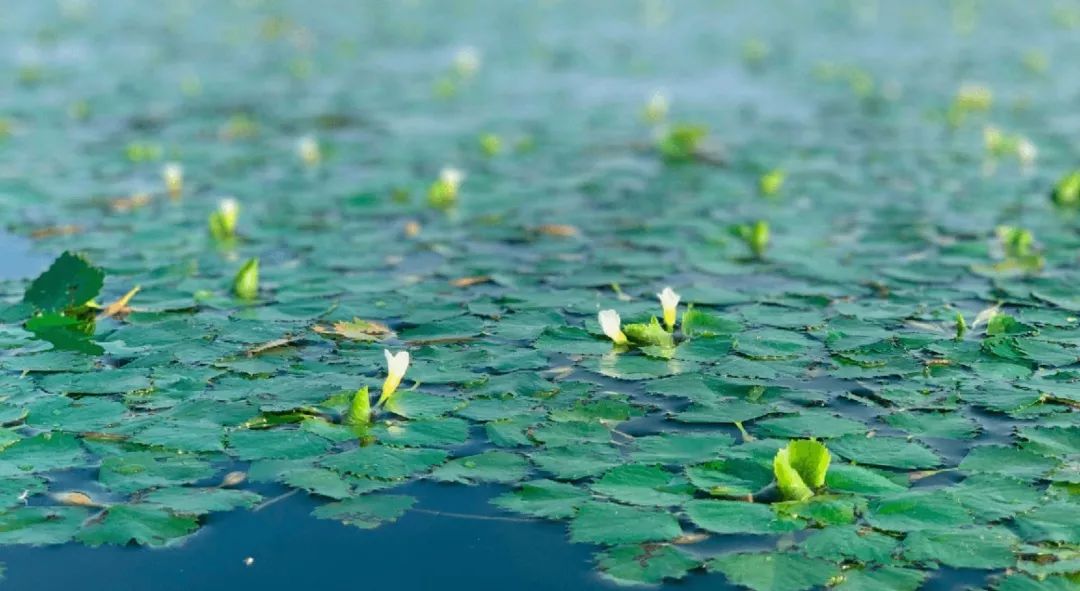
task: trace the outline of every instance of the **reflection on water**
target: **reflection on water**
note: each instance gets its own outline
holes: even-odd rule
[[[41,253],[32,250],[32,244],[29,240],[0,231],[0,280],[22,279],[32,277],[41,272],[47,265],[50,259]]]
[[[147,591],[213,591],[317,589],[323,591],[370,589],[460,589],[472,591],[527,589],[561,591],[617,588],[596,576],[590,560],[594,547],[566,543],[564,523],[522,521],[518,516],[507,513],[505,522],[492,514],[487,499],[506,490],[497,486],[467,487],[418,482],[394,492],[418,496],[423,502],[392,525],[373,530],[362,530],[332,521],[312,519],[308,513],[321,503],[299,493],[256,512],[241,511],[212,515],[207,526],[181,547],[154,551],[136,548],[103,547],[94,549],[75,544],[43,548],[11,546],[0,548],[0,561],[9,564],[3,588],[15,590]],[[718,590],[729,588],[717,576],[694,577],[690,588]],[[39,567],[10,569],[10,565],[35,564]],[[40,568],[42,561],[62,568]],[[271,496],[286,489],[263,490]],[[250,566],[244,565],[247,557],[255,559]]]

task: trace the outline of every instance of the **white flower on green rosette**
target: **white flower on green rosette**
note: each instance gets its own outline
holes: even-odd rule
[[[171,162],[164,165],[162,169],[162,177],[169,195],[174,198],[179,197],[183,189],[183,168],[179,163]]]
[[[218,240],[227,240],[235,236],[239,212],[239,204],[236,199],[229,197],[220,200],[216,211],[210,215],[209,224],[211,235]]]
[[[239,202],[235,199],[230,197],[219,200],[218,212],[223,220],[230,235],[234,233],[237,223],[239,211]]]
[[[322,156],[320,146],[315,137],[308,135],[299,139],[297,143],[297,152],[304,164],[311,166],[317,165],[321,160]]]
[[[677,314],[677,308],[681,298],[679,294],[674,291],[669,287],[665,287],[657,296],[660,300],[663,311],[663,317],[664,323],[669,331],[673,330],[675,325]]]
[[[459,169],[452,167],[445,167],[440,171],[439,182],[450,189],[455,194],[456,194],[465,177],[464,172]]]
[[[651,123],[658,123],[666,119],[670,105],[670,101],[667,95],[660,91],[655,91],[650,97],[644,109],[644,116],[647,121]]]
[[[453,63],[454,70],[460,77],[467,78],[473,76],[480,67],[482,59],[480,51],[476,48],[471,46],[461,48],[455,53]]]
[[[444,167],[440,172],[439,177],[432,185],[429,190],[428,199],[431,205],[438,208],[448,208],[455,204],[457,200],[459,189],[465,177],[465,173],[459,169],[452,167]]]
[[[1016,149],[1018,158],[1021,164],[1026,167],[1033,165],[1038,155],[1038,151],[1036,146],[1029,139],[1021,137],[1018,142]]]
[[[410,356],[408,351],[403,351],[393,354],[388,350],[384,350],[384,354],[387,366],[387,376],[383,384],[382,391],[376,406],[382,406],[393,396],[401,382],[410,364]]]
[[[621,329],[621,319],[617,311],[611,309],[603,310],[598,313],[598,320],[602,330],[616,345],[623,345],[628,342],[627,338]]]

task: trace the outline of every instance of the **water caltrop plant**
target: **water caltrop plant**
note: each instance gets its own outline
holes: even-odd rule
[[[428,191],[428,203],[433,207],[440,209],[446,209],[451,207],[457,203],[458,197],[459,189],[465,177],[465,173],[456,168],[450,167],[446,167],[441,170],[438,178],[430,187]]]
[[[235,276],[233,283],[233,292],[238,298],[246,300],[253,300],[257,298],[259,289],[259,260],[257,257],[250,259],[243,264]]]
[[[763,220],[759,220],[752,223],[735,226],[731,231],[735,236],[742,240],[755,258],[763,258],[770,240],[770,230],[768,222]]]
[[[803,501],[813,496],[816,490],[823,487],[831,459],[831,455],[825,445],[818,441],[811,439],[792,441],[776,452],[773,462],[773,470],[777,486],[783,499],[787,501]]]
[[[759,191],[763,196],[771,197],[779,193],[784,184],[786,177],[785,171],[781,169],[774,169],[760,176],[758,185]]]
[[[401,351],[395,354],[385,349],[383,352],[386,361],[387,371],[387,375],[383,384],[381,393],[376,405],[381,407],[390,401],[397,391],[400,384],[410,364],[410,355],[408,351]]]
[[[367,426],[371,420],[371,410],[369,388],[365,386],[355,392],[353,396],[344,419],[345,424],[352,426]]]
[[[670,107],[670,100],[666,94],[660,91],[656,91],[650,95],[642,111],[642,115],[645,121],[651,124],[659,124],[666,120]]]
[[[1080,170],[1074,170],[1064,175],[1055,185],[1051,193],[1052,201],[1059,206],[1075,208],[1080,207]]]
[[[168,162],[162,168],[162,179],[166,187],[166,191],[170,197],[175,200],[181,197],[183,192],[184,176],[183,168],[181,164],[174,162]]]
[[[662,156],[667,160],[673,162],[684,162],[692,160],[700,154],[702,144],[708,133],[706,126],[682,123],[675,124],[662,135],[658,142],[657,146]]]
[[[210,214],[208,224],[210,234],[214,239],[224,242],[231,240],[235,237],[239,213],[239,204],[237,200],[233,198],[224,198],[219,201],[217,209]]]
[[[52,263],[48,269],[31,282],[24,295],[23,301],[29,308],[30,315],[25,322],[24,327],[41,339],[50,342],[56,349],[71,350],[91,354],[102,353],[101,347],[90,340],[95,331],[98,309],[94,302],[103,285],[105,275],[102,269],[94,266],[83,255],[65,251]]]
[[[619,313],[614,310],[603,310],[598,313],[598,321],[604,334],[617,346],[633,345],[642,346],[672,347],[675,343],[673,333],[677,319],[677,310],[681,297],[669,287],[665,287],[660,293],[656,294],[661,304],[663,320],[663,326],[654,315],[647,323],[630,323],[623,326]]]
[[[159,10],[154,2],[24,3],[4,13],[4,36],[29,74],[5,89],[0,153],[0,546],[21,545],[1,573],[11,589],[61,588],[77,562],[80,589],[154,588],[147,552],[127,546],[168,547],[177,574],[235,561],[211,574],[222,587],[244,587],[257,577],[288,589],[309,583],[311,571],[273,558],[275,525],[329,519],[324,535],[302,537],[309,554],[348,556],[350,569],[323,569],[329,587],[353,584],[354,574],[407,591],[429,584],[431,565],[453,561],[465,587],[494,579],[522,589],[601,589],[609,584],[783,591],[960,589],[1073,591],[1080,580],[1076,458],[1080,456],[1080,240],[1075,209],[1080,208],[1069,53],[1080,13],[1060,3],[910,2],[711,2],[384,2],[354,35],[362,3],[196,2],[194,10]],[[1046,73],[1025,68],[1027,38],[1038,39]],[[433,543],[413,544],[391,524],[404,516]],[[251,562],[225,545],[240,536]],[[547,569],[527,568],[536,555],[552,558]],[[979,77],[957,92],[957,72]],[[737,35],[710,35],[718,21]],[[77,546],[125,546],[121,553]]]
[[[623,326],[623,330],[628,341],[633,344],[640,346],[651,346],[670,347],[674,345],[674,339],[671,333],[661,325],[657,318],[653,316],[648,323],[630,323]]]

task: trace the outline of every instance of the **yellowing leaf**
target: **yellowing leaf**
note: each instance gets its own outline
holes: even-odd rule
[[[127,305],[131,300],[140,290],[142,286],[136,286],[125,294],[113,302],[105,306],[100,314],[103,317],[113,317],[128,314],[132,309]]]
[[[394,336],[394,332],[383,323],[355,318],[351,322],[339,321],[331,327],[316,325],[311,327],[316,333],[328,335],[335,335],[359,341],[375,341]]]

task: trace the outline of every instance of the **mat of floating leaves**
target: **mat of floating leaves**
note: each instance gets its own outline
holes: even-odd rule
[[[1062,8],[950,8],[933,3],[817,11],[798,2],[774,8],[803,18],[795,30],[750,8],[691,1],[640,14],[612,5],[504,8],[535,23],[541,46],[506,52],[478,8],[454,16],[473,47],[441,47],[450,8],[417,2],[384,7],[390,21],[416,24],[332,48],[307,41],[340,38],[334,15],[212,3],[185,16],[131,6],[148,22],[175,26],[177,51],[116,52],[90,42],[83,62],[27,61],[0,114],[0,224],[56,259],[37,279],[0,282],[0,544],[175,545],[196,534],[213,512],[251,509],[267,501],[251,487],[272,481],[322,500],[313,516],[362,528],[391,527],[417,500],[394,489],[417,479],[502,486],[489,511],[565,522],[569,543],[595,544],[598,572],[620,583],[655,583],[717,572],[733,585],[759,590],[913,589],[951,569],[975,569],[998,591],[1075,589],[1080,526],[1077,218],[1080,201],[1071,81],[1063,72],[1076,16]],[[155,35],[118,29],[113,6],[95,6],[52,34],[67,42],[112,35],[151,48]],[[236,49],[237,35],[262,55],[285,52],[281,67],[255,77]],[[48,19],[40,9],[25,9],[8,32],[28,43]],[[112,100],[92,93],[98,80],[112,88],[138,88],[145,96]],[[1017,30],[1038,32],[1040,51],[1016,46]],[[729,39],[711,30],[717,22],[744,23]],[[199,24],[219,21],[234,25],[234,35]],[[750,535],[755,544],[710,543]],[[589,77],[612,81],[590,94]]]

